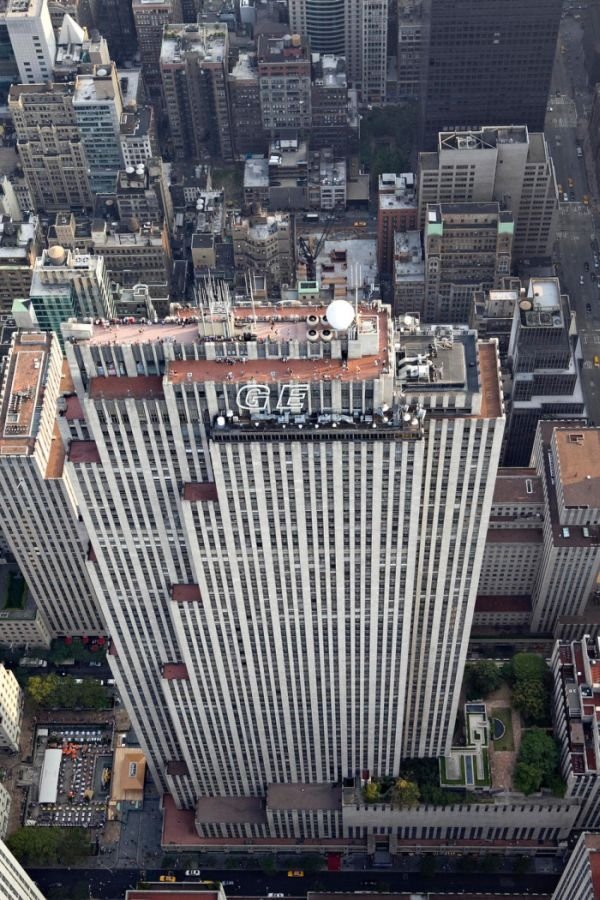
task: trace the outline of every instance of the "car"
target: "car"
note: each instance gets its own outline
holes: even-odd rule
[[[358,227],[362,228],[367,227],[367,222],[365,221],[360,220],[358,221],[354,221],[353,223],[353,227]]]
[[[89,664],[90,667],[102,667],[102,663],[97,661],[91,661]]]
[[[570,195],[570,199],[571,201],[575,201],[575,193],[572,189],[569,193]]]
[[[234,886],[234,882],[231,880],[225,880],[227,881],[222,881],[221,884],[224,887],[229,887]]]
[[[596,273],[592,271],[590,276],[592,281],[596,281],[597,279]]]
[[[569,198],[567,193],[563,193],[562,196],[563,202],[568,202]]]
[[[558,183],[557,188],[559,195],[562,195],[563,191],[563,188],[561,184],[559,184]]]
[[[590,269],[590,265],[588,261],[584,262],[584,269],[585,271],[589,271]]]
[[[161,882],[165,882],[174,883],[177,881],[176,876],[175,876],[171,874],[166,874],[168,875],[160,875],[159,877],[159,881]]]
[[[200,877],[201,875],[201,871],[199,870],[191,869],[185,871],[185,876],[188,877]]]
[[[600,367],[600,356],[597,354],[595,354],[593,360],[594,367]]]
[[[268,893],[267,896],[269,898],[282,898],[285,896],[284,893]]]
[[[569,188],[574,188],[574,182],[573,178],[569,177],[568,180],[568,184]]]
[[[583,285],[584,283],[584,276],[582,275],[580,275],[579,281],[580,285]]]
[[[289,878],[290,877],[296,878],[300,878],[304,877],[304,872],[301,870],[289,870],[287,874]]]
[[[586,206],[589,205],[589,196],[587,195],[583,195],[582,201]]]
[[[591,314],[592,310],[592,307],[590,303],[586,303],[586,308],[585,306],[586,312],[586,313]]]

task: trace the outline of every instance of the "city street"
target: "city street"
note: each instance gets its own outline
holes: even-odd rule
[[[438,874],[427,876],[414,872],[399,872],[395,871],[373,872],[320,872],[291,880],[286,873],[268,874],[258,871],[214,870],[202,872],[202,878],[234,883],[224,887],[228,896],[267,897],[267,893],[280,893],[288,897],[305,897],[308,891],[361,893],[370,894],[379,892],[446,891],[452,890],[470,892],[516,892],[536,894],[551,893],[558,880],[558,875],[539,873],[515,876],[498,873],[484,874],[461,873],[453,874],[443,870],[444,858],[438,858]],[[127,888],[135,887],[139,881],[156,881],[166,870],[139,871],[133,870],[72,869],[28,869],[29,873],[45,894],[58,887],[65,889],[84,882],[89,885],[91,900],[123,900]],[[193,883],[194,879],[186,878],[183,870],[173,870],[179,882]]]
[[[598,202],[595,185],[589,181],[584,156],[577,156],[577,148],[584,145],[585,125],[591,104],[591,94],[588,88],[583,65],[582,35],[581,20],[575,20],[569,16],[562,19],[546,121],[545,132],[555,167],[560,199],[560,220],[558,233],[556,260],[562,288],[569,294],[572,308],[576,313],[583,354],[582,373],[582,386],[590,420],[600,424],[600,368],[594,367],[594,357],[600,354],[600,267],[595,267],[594,254],[598,254],[594,216],[594,211]],[[585,196],[590,199],[587,206],[583,201]]]

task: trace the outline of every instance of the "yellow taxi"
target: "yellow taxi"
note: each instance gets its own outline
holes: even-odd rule
[[[177,881],[176,876],[175,876],[171,874],[166,874],[168,875],[160,875],[159,877],[159,881],[162,882],[166,882],[173,883]]]
[[[589,205],[589,196],[587,195],[583,195],[582,201],[586,206]]]
[[[289,870],[287,874],[289,876],[287,877],[295,878],[299,878],[304,877],[304,872],[301,870]]]
[[[600,356],[596,354],[594,357],[593,361],[594,367],[600,367]]]

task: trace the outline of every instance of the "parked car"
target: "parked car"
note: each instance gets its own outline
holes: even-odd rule
[[[201,875],[201,870],[190,869],[185,871],[185,876],[188,877],[200,877]]]
[[[98,661],[92,661],[88,663],[90,667],[102,667],[102,663]]]

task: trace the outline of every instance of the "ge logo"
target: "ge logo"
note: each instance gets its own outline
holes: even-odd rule
[[[255,412],[260,412],[269,411],[270,391],[267,385],[245,385],[238,390],[236,401],[239,409]]]

